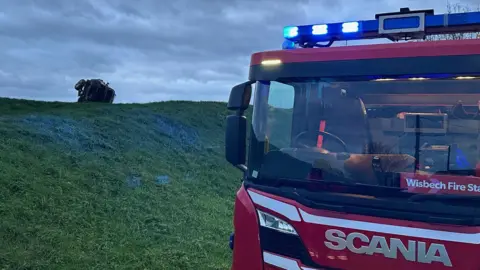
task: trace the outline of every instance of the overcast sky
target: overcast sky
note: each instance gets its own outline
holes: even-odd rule
[[[231,87],[247,79],[250,56],[253,52],[280,48],[283,40],[283,26],[352,20],[373,19],[376,13],[392,12],[408,6],[412,9],[423,9],[434,8],[438,14],[445,11],[446,0],[242,0],[90,0],[0,0],[0,96],[41,100],[76,101],[76,93],[72,86],[81,78],[103,78],[117,91],[116,102],[148,102],[164,100],[211,100],[224,101],[228,96]],[[450,1],[479,6],[480,0]]]

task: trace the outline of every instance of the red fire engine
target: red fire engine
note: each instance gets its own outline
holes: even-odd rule
[[[375,20],[285,27],[283,50],[252,54],[249,80],[232,88],[227,108],[235,113],[227,117],[226,140],[226,160],[244,172],[243,183],[236,196],[234,218],[234,232],[230,239],[233,255],[232,270],[283,269],[480,269],[480,257],[475,256],[480,250],[480,212],[477,204],[480,200],[480,39],[432,41],[421,41],[428,35],[480,32],[480,12],[435,15],[433,10],[410,11],[407,7],[396,13],[377,14]],[[369,39],[386,38],[395,42],[384,44],[330,47],[334,41]],[[245,115],[253,96],[251,122]]]

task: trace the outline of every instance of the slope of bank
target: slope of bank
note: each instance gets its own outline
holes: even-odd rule
[[[232,229],[232,214],[235,192],[239,188],[241,174],[224,160],[223,146],[226,110],[226,103],[204,102],[168,102],[145,104],[87,104],[53,103],[6,99],[0,99],[0,169],[1,175],[0,204],[0,265],[6,269],[229,269],[231,252],[228,247],[228,237]]]

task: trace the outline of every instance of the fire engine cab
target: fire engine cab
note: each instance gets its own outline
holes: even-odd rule
[[[333,269],[480,269],[480,99],[480,39],[429,41],[424,40],[429,35],[480,32],[480,12],[435,15],[433,10],[410,11],[407,7],[395,13],[377,14],[375,20],[285,27],[283,49],[252,54],[248,81],[232,88],[227,108],[234,113],[227,117],[225,158],[244,173],[242,185],[236,196],[234,212],[234,231],[230,239],[233,255],[232,270],[289,269],[296,270]],[[330,46],[336,41],[379,38],[392,40],[387,44],[344,46]]]

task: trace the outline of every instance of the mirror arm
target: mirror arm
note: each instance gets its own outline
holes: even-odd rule
[[[234,166],[243,172],[246,173],[248,169],[246,166],[247,165],[242,164],[240,165]]]

